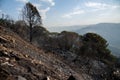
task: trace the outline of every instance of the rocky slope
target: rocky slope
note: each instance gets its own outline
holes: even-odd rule
[[[28,43],[22,39],[13,32],[8,29],[4,28],[0,26],[0,80],[66,80],[72,75],[78,79],[84,80],[80,73],[78,73],[76,72],[63,62],[60,60],[56,58],[56,56],[51,53],[46,53],[42,50],[37,48],[31,44]]]
[[[87,39],[82,37],[75,33],[71,32],[67,32],[63,31],[62,33],[50,33],[43,28],[38,27],[34,28],[35,32],[34,36],[33,41],[34,42],[30,43],[21,38],[27,39],[23,37],[22,38],[20,37],[15,33],[9,29],[4,27],[0,26],[0,80],[119,80],[120,78],[120,71],[119,67],[117,68],[112,68],[114,67],[109,64],[111,64],[114,65],[107,60],[104,60],[104,62],[90,56],[91,54],[89,56],[83,55],[78,55],[81,53],[87,53],[86,51],[90,52],[92,47],[89,46],[96,46],[95,45],[97,44],[91,44],[91,39],[88,43],[81,40],[85,40],[84,41]],[[84,51],[76,51],[81,48],[84,47],[83,44],[87,46]],[[24,33],[19,33],[20,36]],[[93,47],[94,53],[96,52]]]

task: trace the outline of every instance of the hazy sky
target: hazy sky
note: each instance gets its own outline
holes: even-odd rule
[[[18,20],[16,19],[20,18],[20,12],[23,7],[25,4],[25,3],[29,1],[35,5],[39,11],[42,16],[44,26],[48,27],[55,26],[62,26],[79,25],[94,24],[104,22],[112,22],[119,23],[120,21],[120,0],[0,0],[0,17],[2,12],[3,13],[10,15],[12,18]]]

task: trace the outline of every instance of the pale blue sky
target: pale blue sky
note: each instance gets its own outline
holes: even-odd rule
[[[2,12],[3,13],[10,15],[13,19],[17,19],[16,20],[20,18],[20,10],[22,9],[26,2],[30,1],[32,3],[36,6],[42,16],[43,21],[43,25],[46,27],[59,26],[63,26],[80,25],[84,25],[100,23],[104,22],[111,23],[120,23],[120,0],[1,0],[0,9],[0,16]]]

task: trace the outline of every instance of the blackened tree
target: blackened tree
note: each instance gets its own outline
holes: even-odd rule
[[[41,25],[42,23],[41,17],[37,9],[34,5],[29,2],[27,3],[26,4],[23,9],[22,12],[22,17],[25,22],[26,22],[30,29],[30,42],[32,42],[32,36],[33,32],[32,28],[37,25]]]

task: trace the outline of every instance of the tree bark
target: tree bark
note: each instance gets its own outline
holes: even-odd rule
[[[32,32],[33,34],[32,29],[32,24],[30,22],[30,42],[32,42]]]

